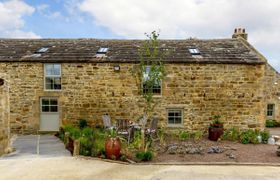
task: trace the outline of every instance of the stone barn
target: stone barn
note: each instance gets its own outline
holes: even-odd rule
[[[86,39],[0,39],[0,73],[6,73],[9,80],[9,93],[5,96],[9,97],[10,107],[9,111],[10,127],[12,132],[22,134],[36,133],[40,131],[57,131],[62,124],[69,123],[77,123],[79,119],[85,119],[92,125],[102,124],[102,115],[108,113],[113,121],[117,119],[128,119],[136,122],[143,111],[143,103],[136,84],[130,70],[139,63],[138,49],[143,44],[144,40],[108,40]],[[278,105],[278,74],[267,62],[265,58],[246,41],[247,35],[243,29],[237,29],[232,38],[207,40],[194,39],[176,40],[160,40],[160,48],[169,52],[164,61],[167,75],[160,85],[153,89],[155,98],[160,101],[155,110],[155,115],[159,117],[161,126],[172,128],[184,128],[188,130],[205,130],[208,126],[213,115],[220,115],[225,123],[225,127],[256,128],[263,128],[267,115],[272,115],[274,119],[280,117],[276,112]]]

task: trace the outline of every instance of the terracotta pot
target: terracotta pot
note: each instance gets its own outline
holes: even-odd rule
[[[209,127],[208,132],[209,136],[208,137],[209,140],[216,141],[222,136],[224,131],[223,127]]]
[[[121,143],[119,139],[120,138],[110,138],[106,140],[105,144],[105,148],[106,158],[111,159],[118,159],[120,156],[121,147]]]

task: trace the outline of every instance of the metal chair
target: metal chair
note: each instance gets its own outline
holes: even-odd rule
[[[112,125],[110,116],[107,114],[106,114],[102,116],[103,121],[103,125],[105,129],[112,129],[116,128]]]
[[[117,120],[117,134],[125,136],[127,138],[127,142],[130,143],[132,131],[132,127],[129,126],[129,121],[127,120],[126,120],[121,119]]]
[[[153,139],[151,140],[155,140],[159,139],[158,136],[158,130],[157,132],[158,126],[158,118],[153,118],[150,125],[150,128],[148,128],[145,130],[145,134],[151,137]]]

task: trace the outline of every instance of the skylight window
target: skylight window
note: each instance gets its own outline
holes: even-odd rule
[[[196,48],[189,48],[189,53],[190,51],[191,55],[201,55],[200,51]]]
[[[108,52],[109,48],[107,47],[100,47],[97,52],[97,54],[106,54]]]
[[[47,47],[41,47],[40,49],[35,52],[38,53],[43,53],[47,52],[49,48]]]

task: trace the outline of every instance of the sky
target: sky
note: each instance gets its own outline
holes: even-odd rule
[[[208,0],[46,0],[0,0],[0,38],[91,38],[114,39],[145,39],[144,32],[148,33],[154,30],[160,31],[160,38],[165,39],[184,39],[191,38],[206,39],[231,38],[235,28],[245,28],[249,36],[248,41],[267,58],[269,62],[280,73],[280,0]]]

